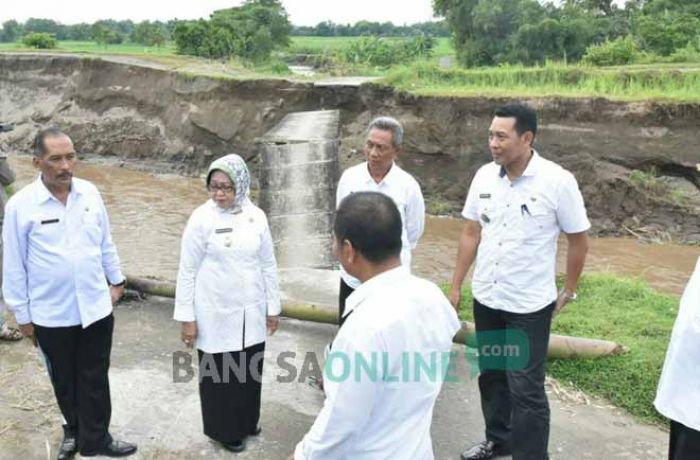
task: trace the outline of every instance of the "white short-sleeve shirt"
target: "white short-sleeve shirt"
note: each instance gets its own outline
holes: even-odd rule
[[[696,431],[700,431],[700,259],[699,257],[693,274],[686,287],[680,303],[679,311],[674,326],[667,353],[654,404],[658,411],[663,415]]]
[[[584,232],[590,228],[583,199],[574,176],[557,164],[542,157],[533,150],[533,155],[522,176],[511,182],[502,167],[492,162],[480,168],[472,181],[462,214],[465,219],[479,222],[481,226],[481,239],[478,247],[472,286],[474,297],[481,303],[491,308],[517,313],[530,313],[540,310],[555,300],[557,296],[555,281],[557,242],[560,231],[570,234]]]
[[[392,198],[400,212],[402,220],[402,250],[400,255],[402,264],[410,270],[411,262],[411,252],[416,246],[424,230],[425,218],[425,210],[424,201],[420,186],[414,178],[395,163],[381,182],[376,183],[370,175],[367,162],[363,162],[344,171],[338,184],[336,195],[336,206],[339,206],[342,199],[355,192],[372,191],[382,193]],[[341,265],[341,277],[346,284],[354,289],[360,286],[360,281],[348,274]]]

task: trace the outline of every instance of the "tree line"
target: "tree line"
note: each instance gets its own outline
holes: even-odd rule
[[[165,22],[159,21],[145,21],[137,23],[130,20],[100,20],[93,23],[83,23],[68,25],[49,19],[31,18],[23,23],[13,20],[4,21],[0,30],[0,42],[15,42],[30,34],[48,34],[57,40],[92,41],[108,44],[116,44],[129,41],[147,46],[161,46],[171,39],[172,32],[178,20],[173,20]]]
[[[297,36],[347,37],[371,36],[384,37],[404,37],[419,36],[446,37],[450,36],[450,30],[446,21],[440,21],[422,22],[409,25],[395,25],[391,22],[376,22],[360,20],[354,24],[337,24],[330,21],[324,21],[319,23],[315,26],[294,26],[292,30],[291,34]]]
[[[611,0],[567,0],[557,3],[542,3],[535,0],[434,0],[434,13],[445,17],[452,32],[453,42],[460,62],[467,66],[487,66],[508,63],[534,64],[550,60],[576,62],[588,56],[589,60],[599,59],[602,64],[630,63],[638,53],[652,53],[659,56],[668,56],[677,52],[700,52],[700,0],[629,0],[624,7],[619,7]]]
[[[351,26],[325,21],[313,26],[292,26],[280,0],[247,0],[242,6],[215,11],[208,19],[143,22],[104,20],[89,24],[64,25],[52,20],[32,18],[21,24],[13,20],[4,22],[0,31],[0,41],[15,41],[24,37],[28,46],[41,46],[47,39],[68,40],[92,40],[106,45],[129,41],[155,47],[172,41],[179,53],[212,58],[239,57],[252,60],[267,60],[273,49],[288,47],[290,35],[387,37],[393,36],[433,37],[451,35],[459,62],[467,66],[483,66],[518,63],[530,65],[550,60],[569,62],[587,61],[599,65],[628,64],[643,56],[677,57],[680,62],[688,56],[700,57],[700,0],[630,0],[621,8],[612,0],[561,0],[557,2],[532,0],[433,0],[434,12],[446,20],[403,26],[380,22],[360,21]],[[389,55],[395,52],[382,42],[368,39],[355,48],[372,48],[370,56]],[[432,49],[432,42],[415,40],[416,47]],[[42,34],[33,41],[26,40],[28,34]]]

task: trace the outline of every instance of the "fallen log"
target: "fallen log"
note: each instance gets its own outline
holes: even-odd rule
[[[629,351],[626,347],[617,343],[603,340],[570,336],[551,334],[548,351],[548,357],[562,359],[595,358],[618,355]],[[303,304],[288,304],[282,306],[282,316],[298,320],[329,324],[337,324],[337,312],[335,311],[313,305]],[[127,288],[145,294],[173,298],[175,294],[175,283],[154,279],[127,276]],[[454,343],[465,344],[475,333],[475,326],[472,322],[462,321],[462,328],[453,339]]]

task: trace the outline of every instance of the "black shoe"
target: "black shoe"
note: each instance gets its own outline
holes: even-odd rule
[[[71,430],[64,426],[64,437],[59,447],[57,456],[57,460],[69,460],[73,458],[76,454],[78,450],[77,444],[75,436]]]
[[[243,452],[246,448],[246,441],[244,438],[243,440],[229,443],[222,443],[223,447],[227,450],[238,453]]]
[[[487,460],[499,456],[510,455],[510,450],[505,446],[499,446],[490,441],[484,441],[472,446],[460,455],[462,460]]]
[[[257,436],[261,434],[262,430],[261,426],[257,426],[250,434],[250,436]]]
[[[137,448],[136,444],[130,443],[129,442],[113,440],[112,442],[103,448],[96,452],[87,454],[81,453],[81,457],[105,456],[110,457],[123,457],[128,456],[136,452]]]

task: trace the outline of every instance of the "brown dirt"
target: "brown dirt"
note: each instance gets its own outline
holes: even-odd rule
[[[17,129],[0,138],[0,147],[26,152],[36,128],[58,123],[70,132],[82,154],[116,157],[140,167],[185,174],[199,173],[216,156],[233,151],[241,153],[255,165],[257,150],[255,141],[291,111],[341,109],[341,162],[344,167],[362,160],[360,152],[364,128],[373,116],[388,113],[400,119],[406,127],[406,151],[400,162],[418,178],[433,212],[457,214],[475,170],[490,159],[485,136],[494,109],[509,99],[479,98],[446,98],[412,95],[379,85],[327,85],[279,80],[237,80],[191,75],[139,64],[70,56],[0,54],[0,120],[15,122]],[[579,180],[597,234],[634,234],[640,237],[700,243],[700,172],[695,168],[700,161],[699,145],[700,104],[678,104],[650,102],[616,102],[603,99],[538,98],[524,100],[537,108],[541,126],[537,147],[542,154],[572,171]],[[659,176],[673,177],[655,192],[628,179],[633,169],[648,171],[653,167]]]

